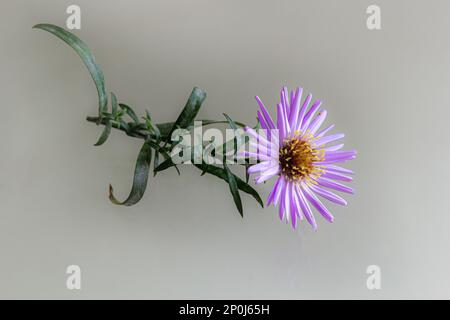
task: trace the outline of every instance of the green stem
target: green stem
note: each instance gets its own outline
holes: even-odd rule
[[[114,128],[124,132],[125,133],[129,136],[137,138],[146,140],[150,137],[151,138],[152,137],[149,133],[144,133],[138,130],[129,131],[118,123],[119,122],[113,121],[112,122],[112,128]],[[107,119],[103,118],[100,121],[99,117],[95,116],[87,116],[86,120],[89,122],[95,123],[97,124],[106,125]],[[167,148],[166,146],[156,146],[154,142],[152,140],[152,147],[158,151],[159,152],[163,151],[165,152],[169,152],[171,147]],[[195,166],[197,169],[202,170],[202,168]],[[225,144],[222,146],[225,152]],[[218,124],[222,121],[217,121]],[[244,126],[243,123],[242,126]],[[242,124],[237,124],[240,125]]]
[[[112,122],[112,127],[116,129],[120,130],[124,132],[129,136],[139,138],[144,140],[148,138],[149,134],[134,130],[133,131],[129,131],[118,123],[119,122],[113,121]],[[85,119],[89,122],[92,122],[98,124],[106,125],[107,119],[104,118],[100,119],[96,116],[89,116]]]

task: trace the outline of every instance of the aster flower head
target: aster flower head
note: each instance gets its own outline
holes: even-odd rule
[[[253,128],[245,127],[246,131],[251,138],[250,147],[256,149],[242,152],[242,156],[256,159],[258,163],[248,168],[248,174],[256,174],[255,183],[261,183],[277,176],[277,178],[267,200],[268,205],[278,206],[280,219],[291,223],[295,230],[299,220],[306,219],[316,231],[317,225],[312,209],[313,206],[327,221],[331,222],[335,219],[328,209],[319,198],[323,198],[340,205],[347,205],[346,201],[334,191],[353,194],[353,189],[337,181],[352,182],[351,170],[335,165],[356,158],[356,150],[342,151],[344,144],[336,142],[344,137],[344,134],[328,134],[335,126],[331,125],[320,131],[328,112],[321,108],[321,101],[317,100],[311,104],[312,95],[308,94],[301,104],[302,88],[298,88],[289,94],[287,88],[283,87],[280,94],[280,101],[277,105],[277,120],[275,124],[259,96],[255,97],[260,108],[257,114],[263,130],[256,132]]]

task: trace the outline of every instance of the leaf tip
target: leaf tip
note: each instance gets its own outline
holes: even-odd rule
[[[108,192],[109,194],[109,199],[113,204],[120,205],[120,203],[115,197],[113,193],[114,190],[111,184],[109,184]]]
[[[200,88],[196,86],[193,89],[193,93],[194,93],[198,96],[203,100],[206,98],[206,91],[205,91]]]

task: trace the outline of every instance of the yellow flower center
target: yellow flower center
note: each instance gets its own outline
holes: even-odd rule
[[[303,179],[307,179],[313,175],[320,175],[321,171],[319,167],[314,165],[314,162],[323,160],[324,156],[324,152],[313,148],[310,142],[312,140],[302,137],[303,138],[296,137],[292,138],[285,139],[283,146],[279,149],[279,161],[282,173],[288,181],[299,181]]]

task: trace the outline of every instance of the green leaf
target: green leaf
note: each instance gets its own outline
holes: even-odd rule
[[[119,107],[124,110],[129,117],[133,120],[135,124],[139,124],[140,122],[139,118],[133,110],[132,108],[125,104],[121,103],[119,103]]]
[[[122,119],[120,119],[119,122],[120,127],[124,129],[128,135],[131,131],[131,129],[129,125],[129,124]]]
[[[167,169],[173,166],[176,166],[173,162],[171,158],[168,158],[165,160],[157,166],[154,170],[155,172],[159,172]]]
[[[248,170],[250,166],[249,160],[247,157],[245,160],[245,176],[246,174],[245,179],[246,183],[248,183],[249,182],[250,174],[249,175]]]
[[[154,164],[153,176],[156,176],[157,172],[158,171],[155,171],[156,168],[159,164],[159,152],[155,151],[155,155]]]
[[[169,122],[165,123],[162,123],[154,125],[159,129],[160,133],[162,139],[166,141],[170,140],[170,138],[169,133],[170,135],[174,124],[174,122]]]
[[[238,128],[235,122],[225,113],[223,113],[223,114],[227,120],[227,121],[232,129],[237,130]]]
[[[238,188],[237,182],[234,175],[230,170],[226,164],[224,162],[224,168],[226,173],[230,191],[233,197],[233,199],[238,210],[241,216],[243,217],[243,212],[242,203]]]
[[[148,175],[152,156],[152,149],[150,145],[146,142],[144,142],[137,159],[136,164],[131,192],[125,201],[121,202],[117,200],[113,194],[113,189],[110,184],[109,191],[109,197],[111,201],[115,204],[120,205],[130,206],[136,204],[142,197],[146,189],[148,179]]]
[[[204,163],[198,164],[192,164],[202,171],[201,175],[208,173],[217,177],[227,182],[228,182],[228,176],[226,171],[222,168]],[[238,177],[234,175],[235,181],[236,179],[238,189],[250,195],[264,208],[264,204],[257,191],[253,188],[246,182],[242,180]],[[175,165],[171,158],[167,158],[154,169],[157,173],[158,172],[165,170]]]
[[[181,174],[179,169],[178,169],[177,165],[173,163],[171,157],[170,159],[170,155],[166,152],[162,150],[158,150],[163,156],[165,160],[157,165],[155,164],[154,171],[154,175],[159,172],[162,171],[171,167],[175,167],[176,170],[179,176]]]
[[[179,128],[185,129],[191,126],[203,102],[206,98],[206,93],[202,90],[196,87],[194,87],[188,100],[185,106],[177,119],[174,123],[168,135],[167,136],[169,140],[172,132]]]
[[[115,94],[111,92],[111,99],[112,113],[113,117],[116,117],[118,110],[118,105],[117,98]]]
[[[193,164],[199,169],[215,176],[228,182],[228,178],[227,174],[224,169],[216,166],[205,164],[207,163],[203,163],[201,164]],[[264,204],[257,191],[249,185],[249,184],[242,180],[238,177],[234,175],[238,188],[242,191],[253,196],[257,202],[262,206],[260,207],[264,207]]]
[[[99,146],[105,143],[110,134],[112,126],[112,124],[111,120],[107,120],[107,121],[101,135],[98,140],[94,145],[95,146]]]
[[[151,116],[149,111],[147,109],[146,112],[146,116],[142,118],[145,120],[147,130],[155,135],[156,141],[158,144],[161,140],[161,133],[158,127],[153,124]]]
[[[225,113],[223,113],[223,114],[227,120],[230,126],[234,131],[235,135],[236,135],[236,131],[238,128],[235,122]],[[234,150],[234,154],[236,154],[238,149],[238,141],[236,136],[235,138],[233,140]],[[241,139],[240,137],[239,139]],[[240,142],[239,143],[240,145]]]
[[[217,150],[222,153],[222,158],[224,162],[229,152],[233,152],[233,156],[236,155],[237,151],[245,142],[245,135],[241,134],[242,135],[238,135],[236,130],[238,130],[240,126],[241,127],[246,126],[231,119],[227,114],[223,113],[227,120],[225,121],[220,121],[220,123],[227,123],[229,124],[231,128],[235,130],[235,137],[232,139],[226,141],[221,145],[216,147],[216,151]]]
[[[102,71],[100,67],[96,62],[94,57],[87,45],[76,36],[60,27],[50,24],[39,24],[32,27],[39,29],[47,31],[51,33],[59,38],[65,42],[75,50],[81,58],[90,73],[93,80],[96,86],[99,100],[99,120],[101,121],[102,116],[103,112],[107,112],[107,94],[105,88],[104,80],[104,76]]]

